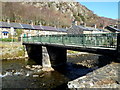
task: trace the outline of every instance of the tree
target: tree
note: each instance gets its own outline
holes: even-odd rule
[[[16,31],[17,35],[15,36],[20,37],[21,33],[22,35],[23,30],[21,29],[16,29]]]

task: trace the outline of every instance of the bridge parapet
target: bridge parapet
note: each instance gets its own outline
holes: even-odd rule
[[[36,43],[51,44],[61,44],[65,46],[66,44],[66,46],[68,45],[72,45],[86,47],[98,47],[113,48],[117,48],[117,36],[120,34],[114,33],[102,33],[98,34],[75,34],[59,35],[47,35],[35,36],[27,37],[23,37],[23,42],[27,43],[28,42],[32,43]]]

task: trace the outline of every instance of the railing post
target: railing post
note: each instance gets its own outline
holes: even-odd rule
[[[42,35],[40,35],[39,37],[41,44],[42,42]]]
[[[63,35],[61,35],[62,37],[62,43],[64,46],[64,39]]]
[[[82,45],[85,46],[85,42],[84,44],[85,40],[85,34],[83,34],[82,37]]]
[[[51,43],[51,40],[50,42],[51,38],[51,35],[49,35],[49,43]]]
[[[117,57],[120,62],[120,33],[118,33],[117,36],[117,54],[118,52]]]
[[[27,43],[28,41],[28,32],[27,34]]]

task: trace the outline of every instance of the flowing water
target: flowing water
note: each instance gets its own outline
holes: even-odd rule
[[[76,58],[77,57],[72,57],[68,58],[67,64],[66,65],[59,68],[58,70],[49,72],[45,72],[41,70],[41,66],[36,63],[32,60],[23,59],[17,60],[7,60],[1,61],[2,63],[2,72],[0,74],[0,78],[2,78],[2,88],[23,88],[27,90],[27,89],[32,88],[37,88],[41,89],[45,88],[46,89],[53,88],[57,90],[60,89],[67,89],[67,82],[75,79],[79,77],[84,75],[93,70],[93,69],[82,66],[78,67],[77,67],[72,63],[76,63],[80,60],[89,59],[96,59],[96,56],[98,55],[83,55],[85,56],[80,56]]]

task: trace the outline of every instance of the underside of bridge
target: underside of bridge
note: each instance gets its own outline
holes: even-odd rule
[[[62,65],[66,63],[67,59],[67,53],[65,48],[55,47],[51,46],[47,46],[46,45],[47,49],[50,59],[52,68],[53,67],[54,67]]]
[[[44,67],[55,67],[65,64],[67,60],[67,53],[65,48],[56,47],[50,46],[43,47],[42,45],[33,45],[29,44],[28,46],[28,44],[24,46],[26,46],[26,49],[29,59],[32,59],[33,60]]]
[[[119,54],[120,54],[119,50],[120,52],[119,48],[116,50],[111,49],[93,48],[79,47],[71,46],[67,46],[52,44],[42,44],[38,43],[40,44],[34,43],[24,43],[22,44],[26,46],[26,50],[28,54],[29,58],[35,60],[36,62],[44,67],[55,67],[65,64],[67,60],[67,50],[71,50],[85,52],[93,53],[98,54],[105,55],[116,58],[115,60],[116,60],[120,61]],[[44,53],[44,49],[43,47],[47,48],[46,49],[46,53],[49,55],[43,54]]]
[[[26,44],[28,45],[24,45],[26,46],[26,50],[29,58],[30,59],[34,60],[35,62],[41,65],[42,65],[42,46],[40,45],[34,45]]]

